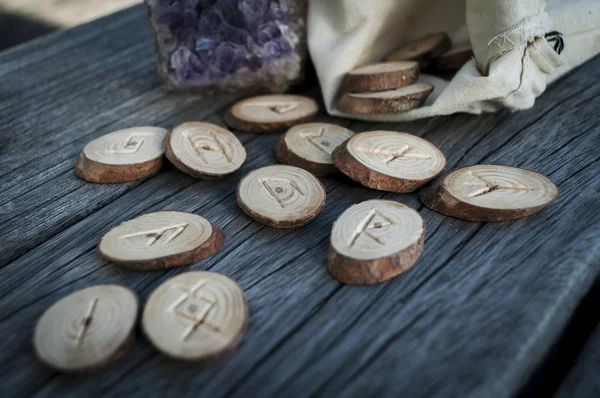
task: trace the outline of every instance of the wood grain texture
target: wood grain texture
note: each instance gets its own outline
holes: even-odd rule
[[[187,265],[201,260],[215,253],[223,244],[225,237],[221,229],[199,215],[183,212],[168,211],[149,213],[118,225],[103,235],[98,245],[98,253],[107,260],[129,269],[147,271]]]
[[[493,165],[477,165],[455,170],[441,177],[428,187],[420,190],[419,195],[420,199],[428,208],[449,216],[472,221],[503,221],[525,217],[540,211],[548,205],[557,197],[559,193],[555,185],[544,176],[532,171],[512,167]]]
[[[84,373],[96,371],[117,362],[130,350],[137,340],[137,326],[139,310],[139,302],[136,292],[118,285],[96,285],[75,292],[54,303],[42,316],[36,325],[33,341],[36,354],[40,361],[50,367],[62,372]]]
[[[410,207],[394,201],[373,200],[363,202],[348,208],[335,222],[332,228],[328,258],[328,265],[329,271],[335,278],[344,283],[350,284],[365,285],[380,283],[396,276],[412,267],[422,253],[423,249],[425,233],[425,225],[419,213]]]
[[[342,83],[341,91],[345,92],[358,93],[383,91],[397,89],[414,83],[418,80],[419,74],[419,64],[414,61],[394,61],[367,65],[354,69],[346,74]]]
[[[562,195],[542,212],[525,219],[500,223],[465,222],[440,215],[421,206],[415,194],[393,194],[369,190],[342,176],[321,179],[327,191],[327,207],[314,222],[295,230],[271,230],[249,219],[236,207],[235,190],[240,178],[255,168],[276,163],[270,148],[279,138],[275,135],[237,134],[246,147],[248,159],[238,172],[220,181],[199,181],[171,168],[146,181],[107,186],[83,183],[73,175],[75,158],[86,142],[107,132],[141,123],[169,128],[187,120],[203,120],[223,126],[222,115],[233,98],[206,101],[165,95],[154,70],[152,41],[143,6],[83,26],[62,31],[0,55],[0,175],[0,221],[2,228],[0,271],[0,367],[5,395],[76,396],[101,393],[106,395],[287,396],[509,396],[519,391],[559,336],[571,312],[591,286],[599,260],[597,226],[600,221],[598,203],[600,127],[597,100],[600,96],[600,58],[593,60],[551,86],[531,111],[474,116],[464,114],[399,124],[337,122],[354,131],[383,130],[405,131],[428,139],[447,155],[448,169],[480,163],[511,165],[541,172],[558,185]],[[222,227],[228,238],[219,252],[186,270],[210,270],[232,276],[245,291],[252,314],[244,344],[221,361],[202,368],[181,366],[158,353],[143,339],[116,366],[93,377],[69,377],[58,374],[37,363],[30,342],[36,319],[56,300],[77,289],[99,283],[118,283],[138,291],[144,300],[161,283],[185,270],[174,269],[142,274],[118,268],[99,257],[94,246],[109,227],[144,213],[162,210],[194,211]],[[343,286],[327,273],[327,251],[332,223],[349,205],[375,198],[398,200],[419,210],[427,226],[426,245],[418,265],[387,283],[366,287]],[[332,123],[333,119],[320,114],[315,121]]]
[[[205,179],[219,179],[231,174],[241,167],[246,158],[245,149],[233,133],[216,125],[202,122],[186,122],[168,131],[164,141],[164,149],[166,158],[176,167],[183,172],[196,178]]]
[[[600,381],[597,374],[600,370],[600,327],[597,327],[583,348],[575,363],[559,388],[555,396],[559,398],[578,397],[594,397],[600,395]],[[595,238],[600,240],[600,234]]]
[[[347,113],[362,114],[380,114],[405,112],[418,107],[422,105],[433,90],[433,86],[425,83],[416,83],[399,89],[368,93],[344,93],[338,104],[338,109],[343,112]]]
[[[240,343],[247,328],[249,309],[243,292],[234,280],[219,273],[200,271],[182,273],[168,280],[151,293],[145,307],[142,320],[142,327],[146,336],[158,350],[172,358],[187,361],[208,361],[232,351]]]
[[[262,133],[267,133],[276,131],[284,128],[288,128],[300,123],[308,122],[316,115],[319,109],[318,105],[314,99],[302,96],[294,95],[266,95],[250,97],[239,101],[234,104],[225,115],[224,119],[227,125],[233,129],[249,132]]]

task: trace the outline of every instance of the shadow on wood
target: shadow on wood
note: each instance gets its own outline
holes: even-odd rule
[[[0,51],[4,50],[19,44],[26,42],[35,38],[51,32],[57,29],[57,27],[41,22],[28,19],[21,16],[0,12]]]

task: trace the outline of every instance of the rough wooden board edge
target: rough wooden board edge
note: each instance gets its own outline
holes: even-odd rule
[[[141,163],[128,165],[112,165],[102,163],[88,159],[82,150],[77,160],[75,172],[76,176],[88,182],[103,183],[119,183],[128,182],[151,177],[159,173],[163,164],[163,155],[155,159]]]
[[[280,163],[298,167],[303,169],[313,174],[318,177],[321,177],[336,173],[339,171],[333,164],[328,164],[313,162],[299,156],[289,149],[285,141],[285,133],[274,145],[274,153],[277,160]]]
[[[148,260],[131,260],[127,261],[111,257],[100,250],[100,241],[97,246],[97,250],[100,255],[107,260],[117,265],[131,270],[142,271],[153,271],[176,267],[185,266],[204,259],[216,253],[222,246],[225,240],[225,234],[218,226],[207,220],[210,224],[212,228],[212,233],[209,239],[208,239],[199,246],[191,250],[184,252]]]
[[[435,176],[425,179],[418,180],[416,179],[401,179],[384,174],[368,168],[361,163],[350,154],[347,148],[350,138],[334,150],[332,156],[335,165],[343,174],[369,188],[383,191],[401,193],[408,193],[414,191],[434,178]]]
[[[416,243],[401,251],[390,256],[371,260],[359,260],[344,255],[338,252],[330,245],[328,256],[328,268],[331,275],[341,282],[346,284],[365,285],[371,285],[384,282],[410,269],[417,261],[423,252],[425,233],[425,224],[423,221],[423,228],[422,233],[419,239]]]

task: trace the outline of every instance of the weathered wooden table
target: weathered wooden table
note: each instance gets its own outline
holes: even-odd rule
[[[198,181],[170,168],[150,180],[114,185],[96,185],[76,179],[73,168],[78,153],[89,140],[113,130],[136,125],[172,126],[187,120],[205,120],[222,125],[222,114],[233,97],[202,100],[165,94],[155,70],[152,39],[143,7],[138,6],[90,24],[56,33],[0,55],[0,231],[0,373],[2,396],[103,394],[115,396],[136,395],[285,397],[300,396],[502,396],[539,391],[591,391],[598,388],[597,373],[586,372],[586,360],[598,368],[599,330],[571,371],[563,364],[564,336],[579,336],[571,330],[572,315],[594,284],[600,260],[599,164],[600,132],[600,57],[593,60],[553,85],[531,110],[513,114],[506,112],[482,116],[460,115],[399,124],[337,122],[357,131],[384,129],[409,132],[426,138],[442,148],[448,159],[448,169],[485,162],[528,168],[548,175],[560,188],[560,198],[544,211],[527,219],[501,223],[465,222],[436,214],[421,206],[416,195],[392,194],[368,190],[341,176],[322,179],[328,194],[326,210],[311,224],[296,230],[272,230],[250,220],[235,206],[234,190],[240,178],[252,169],[275,162],[271,147],[279,135],[238,134],[248,152],[247,164],[235,175],[220,182]],[[158,354],[143,337],[122,361],[103,373],[75,377],[55,373],[37,362],[31,346],[32,331],[39,315],[56,300],[77,289],[98,283],[120,283],[135,289],[144,298],[166,278],[188,270],[211,270],[233,276],[247,292],[251,313],[250,328],[240,348],[220,361],[202,367],[179,364]],[[400,201],[418,209],[427,223],[426,251],[413,269],[388,283],[370,287],[343,286],[327,273],[326,258],[331,224],[342,211],[355,202],[382,197]],[[102,234],[113,226],[138,215],[162,209],[184,210],[204,215],[223,228],[228,237],[222,250],[208,259],[181,269],[144,273],[128,272],[101,259],[94,248]],[[306,94],[318,97],[318,89],[310,88]],[[322,113],[317,120],[333,121]],[[592,328],[600,317],[595,310]]]

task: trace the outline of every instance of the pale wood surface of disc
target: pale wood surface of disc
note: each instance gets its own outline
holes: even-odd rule
[[[237,203],[246,214],[257,221],[274,228],[291,228],[301,226],[313,220],[324,208],[326,195],[325,189],[318,179],[310,173],[298,167],[283,165],[275,165],[261,168],[253,171],[243,178],[237,188]]]
[[[355,69],[346,74],[343,84],[343,91],[350,92],[373,92],[397,89],[414,83],[418,80],[419,74],[419,66],[417,62],[413,61],[397,61],[378,63],[363,66]]]
[[[202,259],[214,253],[223,245],[224,235],[220,229],[201,216],[195,214],[175,211],[163,211],[143,215],[134,219],[127,221],[112,229],[103,236],[98,246],[99,253],[107,259],[115,263],[132,269],[149,270],[160,269],[175,266],[186,265]]]
[[[558,189],[547,177],[531,171],[507,166],[489,165],[477,165],[456,170],[441,178],[421,193],[421,200],[430,208],[448,215],[469,220],[498,221],[523,217],[534,213],[544,208],[558,196]]]
[[[418,61],[421,67],[425,67],[429,61],[440,56],[442,54],[451,48],[451,42],[446,33],[441,32],[437,33],[434,33],[417,39],[402,46],[386,57],[386,61],[413,60]]]
[[[430,142],[411,134],[388,131],[372,131],[355,135],[334,151],[333,158],[336,166],[344,173],[355,180],[371,188],[396,192],[411,192],[433,178],[441,172],[445,166],[446,160],[442,152]]]
[[[307,97],[295,95],[265,95],[253,97],[239,101],[231,107],[225,118],[226,122],[230,127],[244,131],[257,132],[269,132],[296,124],[308,121],[313,118],[318,111],[318,104],[312,99]]]
[[[418,107],[422,105],[433,90],[433,86],[425,83],[417,83],[397,89],[377,92],[351,93],[345,93],[342,97],[338,105],[338,109],[343,112],[361,114],[379,114],[405,112]]]
[[[247,328],[249,313],[244,293],[235,281],[221,274],[202,271],[196,271],[181,274],[168,280],[152,292],[145,306],[142,321],[142,326],[145,334],[153,345],[161,352],[173,358],[189,361],[203,361],[219,356],[233,349],[240,343]]]
[[[157,127],[135,127],[117,131],[104,135],[92,141],[85,146],[83,152],[88,159],[104,164],[121,165],[129,165],[146,162],[163,156],[162,142],[166,134],[167,130]]]
[[[352,206],[342,213],[333,226],[331,234],[329,260],[329,268],[331,273],[342,282],[354,284],[369,284],[381,282],[395,276],[411,267],[418,258],[422,252],[425,229],[425,224],[418,212],[411,208],[398,202],[383,200],[370,200]]]
[[[294,126],[283,135],[276,146],[276,155],[279,161],[283,163],[302,168],[318,176],[327,175],[338,171],[334,165],[331,157],[332,151],[353,135],[355,134],[350,130],[338,125],[326,123],[307,123]]]
[[[172,129],[165,138],[165,153],[167,158],[177,167],[184,172],[198,178],[219,178],[232,173],[239,169],[246,159],[246,152],[243,146],[234,134],[227,130],[211,123],[199,122],[186,122]]]
[[[47,365],[58,370],[68,372],[87,372],[97,370],[120,359],[136,341],[135,328],[137,321],[139,305],[137,295],[129,289],[118,285],[99,285],[77,291],[56,302],[41,316],[36,326],[33,340],[36,353],[39,359]]]
[[[81,153],[77,161],[76,170],[77,176],[85,180],[92,182],[109,183],[131,181],[136,179],[148,177],[158,173],[162,165],[163,157],[162,143],[167,130],[157,127],[133,127],[104,135],[88,143]]]

